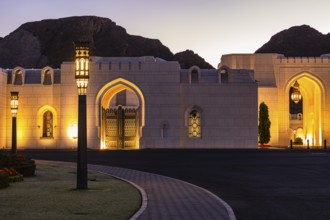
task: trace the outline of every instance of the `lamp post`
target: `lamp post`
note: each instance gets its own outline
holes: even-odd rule
[[[74,42],[75,50],[75,77],[77,85],[78,93],[78,144],[77,167],[77,189],[88,189],[87,178],[87,128],[86,115],[87,117],[86,110],[86,98],[87,88],[89,77],[89,42],[84,41]]]
[[[17,126],[16,124],[17,120],[18,102],[18,96],[19,92],[11,92],[11,103],[12,121],[12,153],[15,154],[16,154],[17,150]]]

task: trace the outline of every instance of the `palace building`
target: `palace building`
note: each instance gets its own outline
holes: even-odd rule
[[[168,61],[150,56],[140,57],[88,57],[88,61],[78,59],[74,62],[63,62],[60,69],[45,67],[41,69],[26,69],[19,67],[12,69],[0,69],[0,148],[11,149],[14,122],[17,127],[17,149],[50,149],[77,148],[78,110],[78,94],[76,74],[83,68],[89,72],[87,81],[80,79],[79,83],[88,85],[86,92],[87,96],[87,147],[93,149],[111,149],[182,148],[258,148],[258,106],[262,101],[268,106],[271,125],[271,140],[269,144],[273,146],[288,146],[292,139],[294,144],[314,148],[322,146],[330,135],[329,112],[330,91],[326,85],[330,85],[330,55],[323,55],[319,57],[285,57],[279,54],[231,54],[222,56],[218,69],[200,69],[197,65],[187,69],[182,69],[177,61]],[[18,99],[15,103],[19,109],[11,110],[12,94],[18,94]]]
[[[324,145],[324,141],[330,138],[329,115],[330,93],[329,87],[330,83],[330,55],[326,54],[319,57],[285,57],[279,54],[231,54],[222,56],[221,61],[221,65],[229,67],[231,69],[249,69],[254,70],[254,76],[258,83],[258,103],[265,102],[269,109],[269,113],[271,124],[271,138],[270,145],[277,146],[288,146],[291,139],[296,144],[316,148]]]
[[[281,63],[292,62],[285,58],[277,58],[277,55],[266,55],[266,63],[256,64],[254,55],[242,56],[228,56],[223,57],[218,69],[201,69],[197,66],[182,70],[179,63],[149,56],[141,57],[89,57],[87,61],[77,59],[75,62],[63,62],[59,70],[47,66],[42,69],[26,69],[19,67],[12,69],[0,69],[0,148],[10,149],[12,145],[13,116],[16,120],[17,132],[17,149],[71,149],[77,147],[78,109],[78,91],[75,75],[81,67],[89,71],[88,87],[86,91],[87,107],[87,147],[93,149],[135,149],[158,148],[258,148],[258,85],[255,78],[260,81],[259,96],[270,106],[272,121],[272,144],[284,144],[290,137],[280,138],[280,134],[290,135],[289,111],[278,103],[286,99],[290,85],[297,80],[307,94],[312,96],[307,88],[314,88],[313,93],[318,95],[315,106],[312,110],[304,110],[303,115],[314,113],[314,108],[327,115],[324,103],[326,98],[323,81],[311,71],[304,72],[302,77],[292,77],[282,92],[282,81],[276,80],[277,69]],[[309,117],[314,118],[312,138],[321,139],[327,128],[327,122],[321,120],[321,113]],[[18,92],[17,113],[11,112],[11,92]],[[288,115],[283,123],[280,118],[286,111]],[[301,131],[297,128],[297,135],[304,134],[304,126]],[[304,102],[310,104],[302,91]],[[266,76],[261,74],[266,70]],[[268,93],[263,96],[260,92]],[[285,74],[290,74],[286,69]]]

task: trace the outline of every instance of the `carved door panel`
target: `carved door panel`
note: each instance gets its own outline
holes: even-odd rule
[[[104,128],[105,132],[105,144],[106,148],[116,148],[117,146],[118,127],[117,122],[117,116],[118,112],[117,109],[116,109],[110,108],[112,109],[106,109],[105,112],[105,124]]]
[[[104,122],[102,122],[104,129],[102,132],[102,135],[104,132],[105,146],[108,149],[115,149],[134,148],[138,139],[138,113],[137,109],[133,108],[123,108],[120,106],[117,108],[112,108],[104,110],[104,114],[102,118]]]
[[[137,119],[137,110],[132,108],[133,109],[125,109],[124,131],[124,146],[129,148],[133,148],[136,146],[137,136],[137,124],[138,126]]]

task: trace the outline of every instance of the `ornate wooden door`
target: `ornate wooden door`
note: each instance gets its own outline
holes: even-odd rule
[[[116,149],[133,148],[136,146],[138,139],[138,110],[135,108],[127,108],[120,106],[116,108],[103,109],[102,122],[102,132],[104,139],[106,149]]]

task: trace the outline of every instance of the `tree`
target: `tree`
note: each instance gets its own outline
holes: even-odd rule
[[[269,119],[268,107],[263,101],[259,106],[259,120],[258,129],[259,143],[263,145],[263,144],[267,144],[270,140],[271,137],[270,132],[271,123]]]

